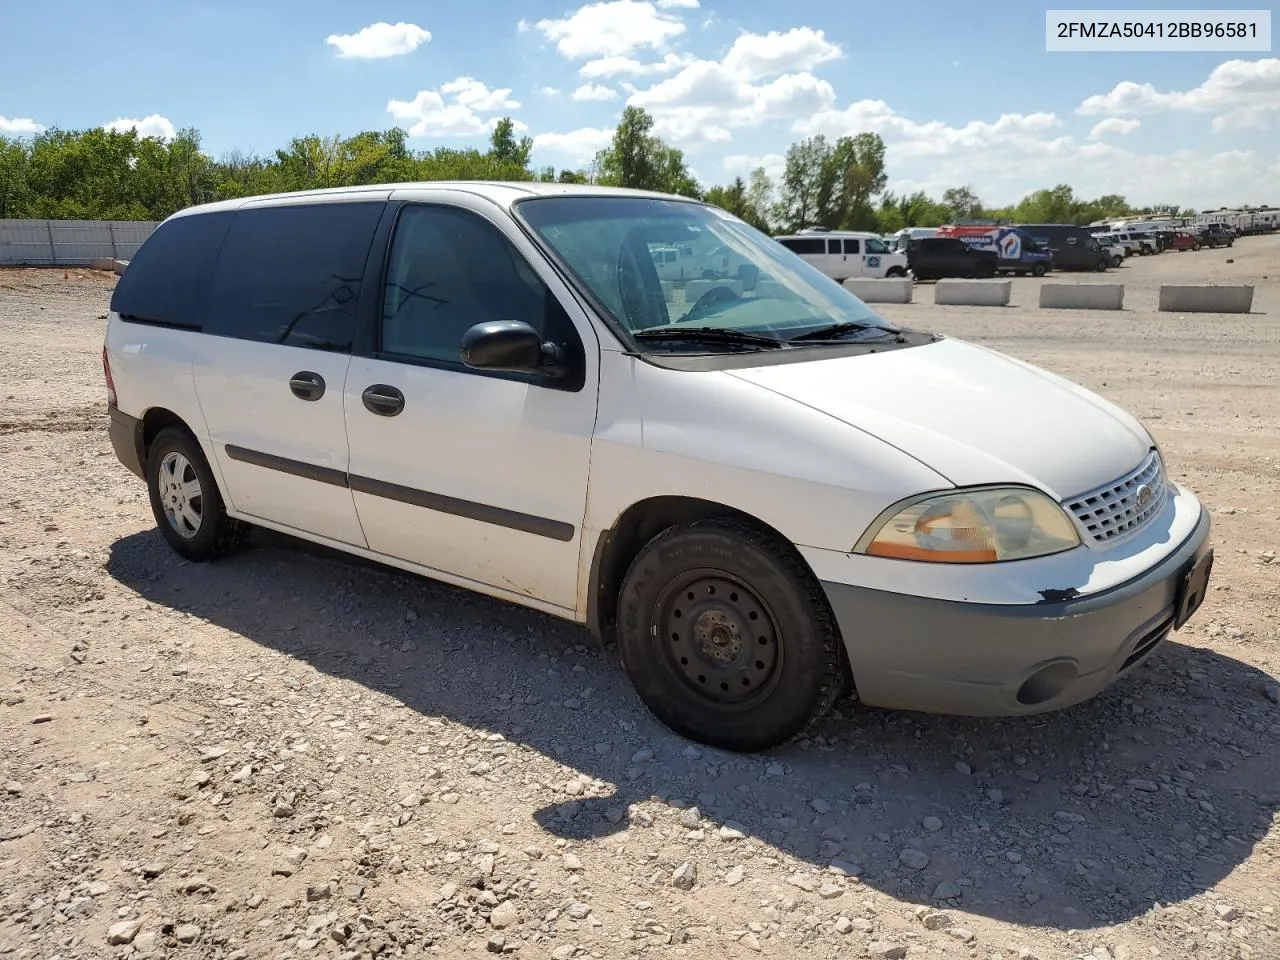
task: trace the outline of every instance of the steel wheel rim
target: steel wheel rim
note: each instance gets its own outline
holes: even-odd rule
[[[180,452],[174,451],[163,456],[158,469],[158,488],[161,507],[172,529],[185,539],[192,539],[199,533],[203,520],[203,496],[199,478],[192,463]]]
[[[671,580],[659,595],[652,627],[669,670],[689,689],[705,701],[723,710],[748,709],[772,691],[780,676],[784,654],[781,632],[768,605],[747,584],[720,570],[702,569],[687,572]]]

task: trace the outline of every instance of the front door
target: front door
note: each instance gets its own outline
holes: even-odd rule
[[[503,218],[490,219],[480,201],[459,193],[440,203],[404,205],[399,215],[389,253],[377,347],[371,356],[354,358],[347,379],[345,417],[351,452],[350,481],[358,514],[371,549],[506,593],[524,596],[570,612],[577,607],[579,558],[598,385],[598,342],[586,316],[528,239]],[[574,375],[558,379],[477,371],[460,363],[462,335],[476,323],[517,319],[531,324],[573,358]]]
[[[208,316],[193,359],[194,382],[226,500],[235,512],[347,544],[366,546],[346,477],[349,455],[345,429],[344,398],[363,272],[376,227],[385,211],[387,193],[356,199],[241,208],[230,225],[211,283]]]

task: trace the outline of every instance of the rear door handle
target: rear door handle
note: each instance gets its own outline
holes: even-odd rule
[[[326,386],[323,377],[316,373],[308,371],[300,371],[291,377],[289,383],[291,392],[300,399],[307,401],[317,401],[323,396]]]
[[[366,388],[362,394],[362,401],[366,409],[379,416],[396,416],[403,410],[405,402],[404,394],[393,386],[382,384],[375,384]]]

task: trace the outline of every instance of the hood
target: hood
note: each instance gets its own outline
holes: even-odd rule
[[[1025,363],[978,346],[948,339],[927,345],[872,354],[735,370],[729,374],[839,419],[907,453],[959,486],[1007,482],[1033,485],[1062,500],[1106,484],[1137,467],[1150,448],[1151,438],[1134,418],[1086,389]]]

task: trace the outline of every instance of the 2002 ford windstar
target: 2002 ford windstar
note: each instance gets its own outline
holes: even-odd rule
[[[230,201],[183,210],[158,227],[126,270],[112,297],[104,350],[112,444],[121,461],[146,481],[160,532],[183,557],[204,561],[230,552],[250,525],[268,527],[583,623],[616,643],[639,695],[664,723],[692,739],[740,751],[768,748],[804,732],[846,690],[870,705],[976,715],[1026,714],[1087,700],[1148,656],[1200,606],[1212,565],[1208,515],[1193,494],[1168,478],[1160,449],[1139,421],[1064,379],[982,347],[893,325],[781,245],[716,207],[667,195],[554,184],[431,183],[364,187]],[[736,264],[709,280],[661,281],[653,258],[674,247],[699,278],[698,259]]]

